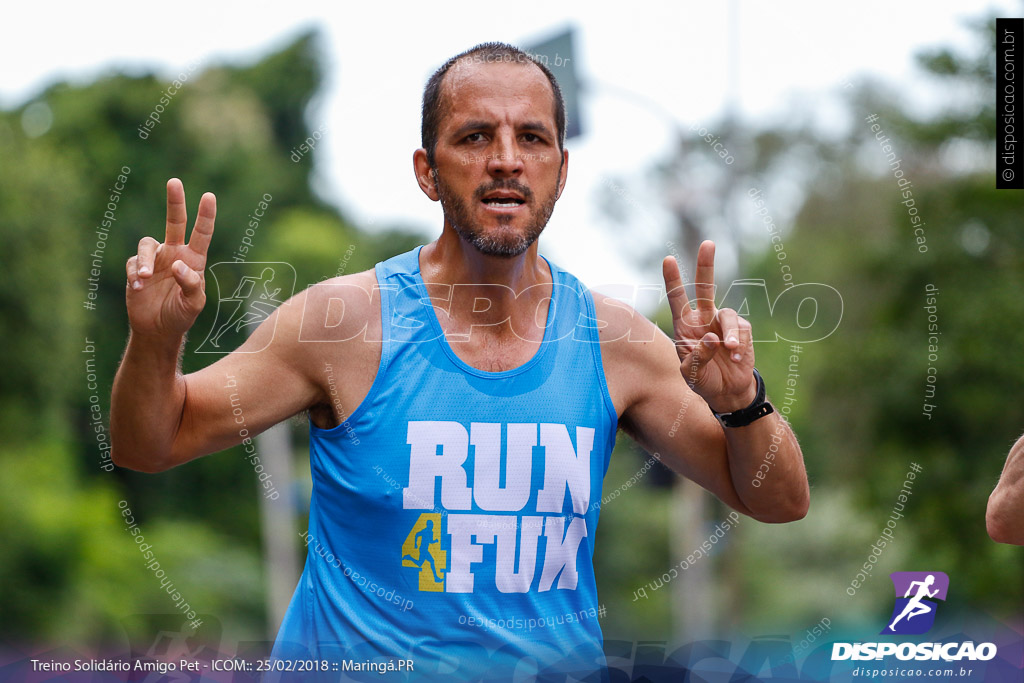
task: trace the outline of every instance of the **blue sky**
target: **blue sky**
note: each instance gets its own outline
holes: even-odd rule
[[[579,75],[596,87],[584,101],[586,134],[570,142],[569,184],[542,239],[542,252],[583,279],[589,285],[659,283],[658,268],[641,270],[621,255],[594,198],[608,187],[607,178],[636,176],[662,154],[673,133],[667,115],[679,126],[712,126],[733,92],[740,115],[751,121],[777,121],[793,111],[792,105],[812,107],[828,121],[830,98],[846,84],[871,74],[907,90],[908,99],[927,109],[940,95],[914,84],[912,55],[924,46],[969,43],[963,22],[995,6],[1002,17],[1022,14],[1021,2],[958,3],[947,1],[828,3],[803,1],[635,2],[606,5],[590,2],[486,4],[476,2],[353,4],[318,2],[257,3],[184,1],[171,4],[106,3],[63,6],[19,2],[7,8],[0,36],[0,106],[20,105],[57,79],[84,83],[113,68],[136,73],[152,70],[171,78],[189,63],[252,62],[312,26],[322,30],[328,70],[326,90],[309,112],[311,128],[324,127],[324,137],[314,152],[317,191],[360,223],[378,226],[396,222],[422,228],[426,237],[440,232],[440,210],[415,185],[410,159],[419,142],[419,102],[424,81],[444,59],[478,42],[492,39],[525,44],[571,25],[577,29]],[[656,207],[650,207],[654,220],[628,228],[657,245],[667,234]],[[728,261],[735,245],[720,245],[720,257]]]

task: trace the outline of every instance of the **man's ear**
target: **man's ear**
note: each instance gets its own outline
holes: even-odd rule
[[[427,159],[427,154],[425,149],[421,148],[415,151],[413,157],[413,162],[417,183],[425,195],[433,201],[438,201],[436,170],[431,167]]]
[[[559,199],[565,186],[567,179],[568,165],[569,155],[568,150],[562,150],[562,162],[559,177],[558,191],[557,192],[556,200]]]

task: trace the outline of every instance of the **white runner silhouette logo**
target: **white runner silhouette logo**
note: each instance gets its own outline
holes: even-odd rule
[[[888,626],[880,633],[885,634],[923,634],[933,626],[938,605],[937,600],[945,600],[950,579],[944,572],[932,572],[896,572],[890,575],[894,585],[896,599],[894,608]]]

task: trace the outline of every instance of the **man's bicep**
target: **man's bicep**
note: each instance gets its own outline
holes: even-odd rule
[[[185,377],[186,396],[182,419],[174,445],[174,465],[236,445],[307,408],[316,402],[320,389],[303,369],[305,360],[301,354],[315,350],[300,343],[298,332],[304,296],[300,295],[285,303],[268,317],[239,348],[207,367]]]

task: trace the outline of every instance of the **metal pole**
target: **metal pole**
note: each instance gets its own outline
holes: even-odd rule
[[[295,540],[297,536],[291,455],[289,423],[281,422],[255,438],[257,450],[265,470],[270,476],[266,481],[272,482],[272,489],[260,488],[260,514],[266,595],[268,640],[273,641],[282,622],[298,579],[299,571]],[[279,494],[276,498],[270,498],[274,491]]]

